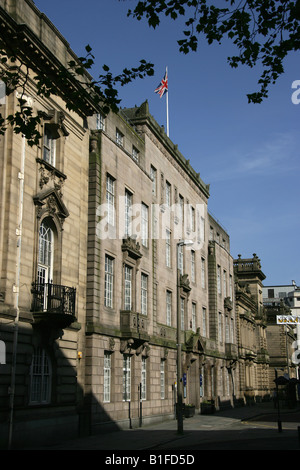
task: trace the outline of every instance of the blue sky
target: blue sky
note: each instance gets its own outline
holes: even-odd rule
[[[262,270],[266,276],[265,285],[291,284],[292,279],[300,285],[299,261],[300,257],[299,179],[300,175],[300,135],[299,131],[300,105],[292,104],[292,83],[300,78],[300,54],[293,54],[284,62],[285,72],[275,86],[271,87],[268,100],[261,104],[248,104],[246,94],[258,90],[259,70],[245,67],[231,69],[227,63],[227,58],[234,50],[231,44],[209,46],[201,42],[197,52],[184,55],[179,52],[176,40],[181,38],[183,19],[176,21],[164,19],[160,27],[155,30],[149,28],[145,21],[138,21],[126,16],[127,9],[134,7],[135,1],[101,0],[35,0],[36,6],[44,12],[66,39],[77,55],[84,55],[87,43],[91,46],[96,59],[96,66],[93,72],[95,78],[100,74],[102,65],[107,64],[113,73],[120,73],[124,67],[136,66],[142,58],[155,64],[155,75],[120,88],[121,107],[130,107],[148,100],[151,113],[160,125],[166,125],[166,110],[165,97],[161,99],[153,92],[164,74],[167,65],[169,73],[169,107],[170,137],[205,182],[210,184],[209,210],[227,230],[231,239],[231,254],[235,259],[239,253],[246,258],[256,253],[261,258]]]

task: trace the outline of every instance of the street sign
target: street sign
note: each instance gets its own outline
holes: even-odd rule
[[[277,324],[300,324],[300,316],[290,315],[278,315],[276,316]]]

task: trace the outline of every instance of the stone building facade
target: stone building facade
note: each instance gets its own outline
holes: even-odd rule
[[[233,260],[230,254],[229,236],[208,212],[209,186],[205,184],[150,114],[147,101],[139,107],[124,109],[117,115],[110,114],[104,121],[100,119],[100,129],[95,131],[91,139],[89,209],[89,244],[88,259],[86,365],[88,390],[86,408],[92,430],[114,423],[124,427],[140,422],[174,416],[177,381],[177,315],[179,311],[179,325],[182,347],[182,381],[184,404],[192,404],[199,410],[202,402],[210,400],[218,407],[231,403],[238,390],[237,370],[231,367],[237,358],[237,326],[235,314]],[[179,246],[180,239],[192,241],[192,246]]]
[[[78,113],[68,111],[61,96],[68,91],[60,87],[58,96],[41,97],[37,92],[34,76],[39,67],[51,76],[58,66],[67,66],[68,61],[75,58],[66,41],[46,17],[40,13],[32,1],[1,0],[0,7],[2,38],[15,47],[21,63],[26,58],[31,68],[25,89],[16,89],[7,94],[1,106],[2,117],[20,110],[20,105],[27,106],[40,115],[39,133],[43,136],[38,146],[29,146],[22,135],[14,133],[11,126],[0,139],[0,272],[0,339],[4,352],[0,366],[0,440],[3,446],[25,445],[26,441],[36,445],[49,440],[77,436],[78,412],[84,393],[84,360],[80,359],[85,343],[87,251],[89,136],[85,125],[86,117],[91,111],[89,103],[83,99]],[[20,64],[7,62],[8,68]],[[74,87],[81,87],[74,82]]]
[[[237,309],[239,359],[238,366],[240,371],[239,375],[240,379],[239,390],[246,403],[251,403],[270,399],[269,368],[270,359],[269,354],[269,345],[267,339],[267,317],[263,306],[262,287],[262,282],[266,278],[261,268],[260,260],[255,253],[252,258],[245,259],[240,256],[234,262],[235,283],[236,311]]]
[[[61,82],[60,94],[43,98],[38,95],[34,80],[30,74],[21,102],[40,114],[41,145],[31,147],[10,127],[0,141],[0,218],[0,437],[5,447],[12,437],[15,446],[59,441],[73,436],[106,431],[174,417],[178,386],[182,390],[183,402],[201,412],[208,406],[217,409],[267,397],[269,390],[268,367],[269,363],[265,316],[262,306],[261,283],[264,278],[258,258],[232,260],[229,234],[208,211],[210,189],[150,114],[147,102],[104,117],[92,105],[78,82],[73,83],[82,99],[77,114],[68,110],[62,97],[68,91]],[[68,44],[53,25],[35,6],[32,0],[0,0],[1,28],[5,28],[7,40],[13,39],[23,59],[29,60],[32,70],[40,67],[52,74],[56,67],[76,58]],[[1,107],[2,116],[12,113],[20,106],[20,89],[6,95]],[[178,384],[178,363],[181,376]]]

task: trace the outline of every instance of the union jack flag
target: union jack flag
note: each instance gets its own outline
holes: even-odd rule
[[[157,88],[153,91],[158,94],[159,94],[160,98],[164,95],[165,92],[168,92],[168,78],[167,69],[164,77],[161,81]]]

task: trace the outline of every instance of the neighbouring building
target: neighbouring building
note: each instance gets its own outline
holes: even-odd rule
[[[300,291],[294,280],[291,285],[263,286],[263,297],[264,307],[267,314],[268,322],[267,332],[270,355],[270,383],[274,388],[274,382],[276,371],[278,376],[286,374],[286,377],[299,379],[299,363],[300,357],[299,352],[300,324],[294,320],[300,316]]]
[[[35,6],[31,0],[0,0],[1,47],[13,47],[19,62],[1,63],[6,68],[20,66],[24,74],[25,89],[9,90],[1,105],[1,114],[5,117],[19,110],[21,106],[31,107],[40,117],[39,131],[43,138],[38,146],[29,146],[24,138],[10,127],[0,139],[0,335],[2,351],[0,369],[0,436],[1,446],[37,445],[76,436],[78,428],[78,414],[85,392],[85,379],[84,360],[80,358],[85,347],[88,199],[89,133],[86,127],[86,116],[94,112],[84,91],[77,81],[72,84],[81,96],[78,113],[68,111],[61,96],[67,93],[69,84],[57,81],[58,96],[41,97],[37,92],[34,76],[36,71],[42,69],[50,77],[70,60],[77,60],[68,44],[53,25]],[[26,65],[30,67],[29,76]]]
[[[240,380],[239,389],[241,394],[247,403],[259,402],[270,398],[269,370],[269,345],[267,339],[267,318],[263,303],[263,289],[262,282],[266,278],[261,268],[260,260],[255,253],[252,258],[241,258],[241,254],[234,262],[236,306],[238,326],[239,368],[240,372],[239,374]]]

